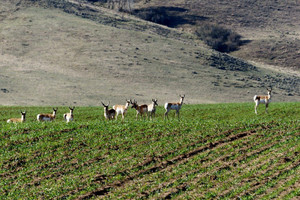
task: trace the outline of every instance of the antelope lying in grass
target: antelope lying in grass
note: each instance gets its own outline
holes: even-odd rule
[[[131,102],[131,100],[126,100],[126,104],[124,105],[114,105],[113,108],[116,112],[116,120],[119,114],[123,115],[122,116],[122,120],[124,120],[124,117],[128,109],[129,105]]]
[[[21,118],[12,118],[7,120],[7,123],[21,123],[25,122],[26,111],[22,112],[21,110]]]
[[[268,95],[266,96],[259,95],[255,95],[253,99],[255,103],[255,114],[257,114],[257,108],[259,105],[260,104],[265,104],[265,112],[268,113],[267,109],[268,109],[269,104],[271,101],[271,94],[272,88],[270,89],[266,88],[268,92]]]
[[[138,120],[138,119],[139,114],[142,118],[143,116],[143,114],[148,112],[148,105],[144,104],[142,105],[138,105],[136,100],[135,99],[132,103],[131,101],[132,107],[130,108],[135,108],[137,113],[136,116],[136,120]]]
[[[108,103],[108,105],[106,105],[102,102],[101,102],[104,107],[104,117],[109,120],[113,120],[115,117],[116,113],[115,109],[108,109],[109,104],[111,103]]]
[[[40,121],[53,121],[56,117],[56,113],[58,109],[59,108],[54,109],[56,108],[53,108],[53,114],[38,114],[37,116],[37,120]]]
[[[69,108],[70,112],[69,113],[65,113],[63,116],[64,120],[68,123],[68,122],[73,121],[74,117],[73,112],[75,108],[76,107],[71,108],[70,106]]]
[[[170,110],[176,110],[176,113],[178,117],[178,120],[180,120],[179,114],[179,110],[180,110],[183,103],[183,101],[185,97],[185,95],[181,96],[180,94],[180,101],[176,103],[170,103],[166,102],[164,107],[166,111],[164,115],[165,119],[168,118],[168,114]]]
[[[152,99],[152,103],[148,105],[148,114],[152,120],[152,118],[153,114],[155,118],[156,106],[158,106],[157,101],[157,99]]]

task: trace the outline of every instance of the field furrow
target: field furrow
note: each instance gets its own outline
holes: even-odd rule
[[[243,155],[239,157],[234,157],[235,155],[236,152],[234,152],[230,155],[226,158],[231,157],[235,158],[233,160],[229,161],[225,158],[219,161],[217,166],[213,167],[208,171],[203,172],[205,173],[200,173],[195,176],[190,182],[189,185],[200,185],[209,177],[211,183],[216,186],[212,186],[212,188],[216,188],[218,181],[222,181],[222,187],[226,186],[231,185],[229,180],[232,179],[237,179],[235,178],[234,177],[234,172],[240,172],[242,168],[236,163],[242,163],[245,158],[252,157],[252,155],[254,155],[258,154],[258,151],[263,152],[269,149],[275,145],[277,143],[273,143],[260,149],[252,154],[244,155]],[[228,175],[229,179],[227,179],[223,180],[222,177]],[[197,188],[196,190],[197,192],[201,191],[201,189]],[[222,194],[218,189],[219,195],[223,195]],[[207,167],[212,165],[208,165],[204,167]],[[177,191],[178,194],[181,191]],[[203,189],[207,190],[206,188]],[[169,195],[168,192],[167,195]],[[219,175],[222,174],[221,176]]]
[[[290,174],[292,173],[285,173],[284,176],[280,177],[281,178],[276,181],[278,182],[272,182],[264,191],[262,190],[258,191],[260,192],[255,192],[259,194],[255,196],[255,198],[260,199],[265,198],[263,199],[272,198],[280,198],[278,194],[282,193],[281,196],[285,196],[284,195],[283,191],[285,191],[285,189],[290,187],[293,186],[297,187],[297,179],[299,179],[296,174],[292,175]]]
[[[213,147],[218,146],[220,147],[225,144],[227,143],[223,141],[219,141],[215,144],[211,144],[209,145],[210,147],[206,149],[215,148]],[[245,134],[243,133],[239,133],[239,134],[232,136],[226,139],[226,140],[230,141],[234,141],[236,139],[234,138],[239,138],[243,135]],[[178,162],[177,164],[175,163],[177,162],[172,162],[170,163],[174,163],[173,165],[169,165],[172,167],[167,166],[166,165],[164,170],[168,170],[168,168],[172,168],[173,166],[174,165],[178,165],[178,164],[183,163],[188,160],[189,160],[188,158],[192,156],[187,156],[187,159],[184,159],[183,162]],[[194,152],[196,152],[199,150],[197,149],[189,153],[192,153],[194,156]],[[252,130],[251,129],[250,133],[254,133],[256,131]],[[156,171],[161,171],[159,170],[154,170],[153,173],[158,172]],[[167,183],[167,185],[172,185],[172,183]],[[147,192],[143,192],[148,195],[150,194]],[[135,180],[134,183],[137,183],[137,180]],[[228,158],[228,156],[224,156],[226,157],[224,159]],[[261,129],[261,128],[262,127],[258,128]],[[265,126],[264,128],[266,128]],[[194,171],[193,173],[195,173]],[[187,174],[186,175],[187,177]]]
[[[134,178],[131,176],[137,176],[137,177],[143,174],[147,174],[164,168],[171,163],[175,163],[179,160],[190,157],[192,154],[196,154],[194,153],[200,150],[198,149],[191,151],[183,155],[178,156],[177,158],[173,158],[173,160],[167,160],[164,158],[170,155],[175,154],[175,151],[173,151],[167,152],[161,155],[157,154],[159,155],[152,156],[145,160],[144,162],[140,163],[132,168],[119,171],[111,175],[107,175],[101,174],[95,175],[95,179],[94,177],[95,182],[99,182],[99,180],[104,181],[104,179],[108,179],[114,176],[119,176],[117,175],[123,176],[126,178],[125,179],[124,183],[129,180]],[[204,144],[211,138],[218,138],[218,136],[227,136],[236,131],[244,128],[238,128],[240,129],[235,128],[235,129],[222,132],[214,137],[211,137],[194,142],[191,144],[180,147],[182,149],[186,149],[187,147],[192,148],[193,146],[197,146],[199,144]],[[73,194],[75,192],[70,191],[67,195]],[[118,180],[116,183],[117,186],[121,184]],[[150,168],[146,168],[151,164]],[[106,190],[107,186],[106,187],[105,185],[104,190]],[[200,149],[204,150],[202,146]],[[212,146],[211,145],[210,143],[208,147]],[[76,189],[77,193],[78,189]],[[108,188],[112,189],[111,187]]]
[[[194,176],[203,171],[208,167],[220,162],[227,161],[231,156],[235,156],[237,154],[242,151],[246,151],[252,147],[248,145],[250,143],[253,138],[250,137],[256,137],[260,134],[258,132],[258,135],[249,135],[243,138],[243,141],[241,142],[243,146],[240,148],[234,148],[231,144],[231,142],[227,143],[223,143],[218,146],[217,148],[211,149],[207,152],[202,152],[202,154],[209,154],[210,159],[208,159],[201,155],[197,155],[196,157],[200,157],[201,158],[188,159],[183,160],[175,165],[171,165],[167,167],[160,172],[164,172],[164,177],[168,173],[173,171],[173,168],[180,168],[180,166],[184,165],[189,162],[189,165],[201,164],[201,168],[196,169],[188,170],[183,174],[178,175],[174,178],[165,183],[161,184],[156,188],[151,188],[153,189],[148,188],[148,191],[144,191],[144,194],[141,196],[152,196],[150,195],[156,193],[164,188],[168,188],[170,185],[174,185],[174,183],[178,180],[183,179],[186,177],[190,176]],[[145,177],[146,180],[139,180],[138,182],[154,182],[154,180],[150,180]],[[227,151],[231,152],[228,154],[218,153],[223,151],[225,152]],[[137,180],[135,180],[132,186],[134,188],[134,184],[136,184]],[[254,145],[256,144],[251,144]],[[168,175],[171,176],[173,175]]]
[[[125,178],[123,181],[117,182],[109,186],[103,187],[96,191],[92,192],[80,197],[80,199],[90,198],[90,197],[94,196],[98,196],[105,195],[108,191],[121,186],[129,181],[133,180],[138,177],[143,176],[143,175],[156,172],[175,164],[180,161],[188,159],[191,157],[196,155],[209,149],[215,148],[215,147],[224,143],[226,143],[226,141],[233,141],[239,138],[247,136],[248,134],[255,133],[255,129],[250,131],[244,132],[230,137],[225,140],[214,142],[216,143],[211,143],[203,147],[198,148],[182,155],[180,155],[170,160],[165,161],[158,164],[152,167],[138,172]]]
[[[258,116],[247,113],[249,105],[245,104],[237,106],[233,105],[210,105],[200,106],[186,105],[186,110],[192,111],[201,117],[190,117],[188,112],[182,112],[182,121],[157,119],[153,121],[134,121],[135,113],[129,113],[125,122],[117,121],[111,122],[98,120],[94,109],[90,108],[74,122],[67,124],[61,120],[51,123],[38,123],[32,120],[20,125],[8,124],[3,120],[1,135],[0,194],[4,197],[10,199],[44,199],[175,199],[186,199],[245,198],[257,197],[262,198],[272,198],[276,196],[295,198],[299,193],[296,186],[299,181],[299,135],[300,128],[296,110],[300,107],[273,105],[277,109],[283,109],[287,116],[274,112],[268,115]],[[158,114],[163,114],[163,110],[158,108]],[[220,107],[225,112],[219,113]],[[235,109],[237,115],[233,115]]]

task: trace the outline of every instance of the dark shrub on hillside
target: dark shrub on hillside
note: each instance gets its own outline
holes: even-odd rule
[[[164,25],[168,25],[170,22],[170,18],[168,15],[168,14],[164,8],[152,8],[150,9],[140,10],[136,11],[138,10],[133,11],[133,14],[142,19],[156,23]]]
[[[214,49],[221,52],[231,52],[237,50],[242,43],[240,35],[228,29],[223,28],[217,25],[213,25],[207,24],[200,27],[195,31],[196,35],[208,45],[212,47]]]
[[[86,0],[89,2],[98,2],[107,3],[107,0]]]

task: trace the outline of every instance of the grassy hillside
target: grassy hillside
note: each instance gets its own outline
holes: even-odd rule
[[[298,0],[281,1],[273,0],[265,1],[247,0],[249,1],[231,0],[201,0],[201,2],[194,0],[175,0],[171,1],[165,0],[150,0],[146,1],[140,1],[134,5],[137,10],[150,10],[154,11],[163,8],[165,11],[165,17],[169,19],[167,25],[188,31],[193,31],[198,26],[205,24],[217,24],[237,32],[243,36],[244,40],[249,41],[241,47],[239,51],[232,54],[236,56],[248,60],[254,61],[258,63],[262,66],[265,64],[274,65],[273,68],[278,67],[295,70],[299,72],[300,68],[300,58],[299,54],[300,42],[300,24],[299,20],[300,16],[300,4]]]
[[[37,112],[51,112],[52,107],[0,107],[0,195],[0,199],[50,199],[121,198],[125,199],[150,198],[157,199],[168,198],[193,199],[197,198],[214,199],[218,197],[232,199],[236,198],[247,199],[269,199],[275,197],[281,199],[290,199],[299,197],[299,138],[299,121],[300,103],[270,103],[269,114],[264,114],[264,107],[259,107],[259,114],[255,116],[253,104],[244,103],[240,104],[188,105],[182,106],[180,123],[172,114],[167,122],[162,119],[164,109],[158,108],[157,118],[152,121],[135,121],[135,110],[130,109],[123,124],[121,120],[110,122],[103,120],[103,111],[101,107],[75,107],[75,121],[67,125],[62,119],[62,114],[69,110],[65,107],[59,107],[57,121],[50,123],[39,123],[35,120]],[[7,118],[19,116],[19,111],[26,109],[28,114],[26,123],[20,124],[9,124],[5,122]]]
[[[1,8],[0,39],[1,45],[0,64],[1,70],[0,89],[0,105],[101,105],[100,101],[109,101],[113,104],[119,104],[130,98],[136,98],[139,103],[150,103],[152,98],[157,98],[160,103],[177,100],[179,94],[186,94],[188,103],[242,102],[251,101],[254,94],[266,94],[265,87],[272,86],[276,101],[298,101],[300,94],[300,80],[299,76],[259,68],[240,59],[216,52],[211,50],[200,41],[196,40],[193,35],[178,30],[155,24],[89,4],[80,4],[75,1],[29,1],[5,0]]]

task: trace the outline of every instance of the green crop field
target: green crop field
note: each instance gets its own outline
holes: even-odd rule
[[[180,114],[180,122],[174,115],[174,111],[170,112],[169,120],[163,120],[164,109],[160,106],[157,111],[157,117],[152,120],[135,120],[135,110],[130,108],[123,123],[120,116],[117,121],[105,121],[103,115],[103,107],[76,107],[74,111],[75,121],[67,124],[63,120],[63,113],[69,112],[67,107],[59,107],[56,120],[52,122],[36,122],[36,114],[43,112],[52,112],[52,107],[0,107],[0,199],[149,199],[234,199],[238,198],[243,199],[297,199],[300,195],[299,166],[300,162],[300,103],[270,103],[269,114],[264,113],[264,105],[260,105],[258,109],[258,115],[254,115],[254,103],[215,104],[201,105],[183,105]],[[20,117],[20,110],[27,110],[26,122],[21,124],[7,124],[6,119]]]

